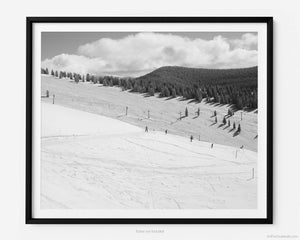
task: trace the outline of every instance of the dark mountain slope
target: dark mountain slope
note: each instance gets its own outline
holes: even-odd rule
[[[238,69],[202,69],[179,67],[162,67],[152,72],[137,78],[132,81],[125,89],[132,89],[133,92],[147,93],[153,96],[157,91],[161,97],[174,97],[181,96],[186,99],[194,99],[200,102],[204,97],[207,102],[215,102],[223,104],[234,104],[239,109],[244,108],[248,108],[252,109],[257,108],[257,67]]]
[[[185,85],[186,87],[191,86],[195,84],[202,85],[212,85],[235,84],[250,85],[254,86],[257,85],[257,67],[246,68],[240,69],[203,69],[180,67],[162,67],[154,71],[138,78],[136,80],[145,82],[147,81],[154,82],[158,83],[175,84]]]

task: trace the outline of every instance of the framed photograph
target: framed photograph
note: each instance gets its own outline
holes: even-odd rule
[[[27,17],[27,66],[26,181],[26,223],[31,224],[271,224],[273,212],[272,201],[272,140],[273,56],[272,17]]]

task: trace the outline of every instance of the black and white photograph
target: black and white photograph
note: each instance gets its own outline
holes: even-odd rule
[[[137,219],[141,218],[238,219],[267,219],[267,100],[267,24],[244,23],[228,23],[224,25],[213,23],[180,24],[176,23],[98,23],[94,24],[58,23],[53,24],[37,23],[34,33],[32,83],[33,87],[34,131],[32,171],[33,215],[37,218],[89,218],[102,219],[129,218]]]
[[[297,187],[300,180],[299,142],[300,124],[299,98],[300,80],[299,55],[300,51],[299,0],[280,1],[262,0],[241,1],[237,0],[185,1],[160,0],[142,1],[54,0],[50,1],[32,0],[10,0],[2,4],[1,21],[1,86],[0,90],[1,118],[0,239],[33,240],[288,240],[300,240],[300,192]]]

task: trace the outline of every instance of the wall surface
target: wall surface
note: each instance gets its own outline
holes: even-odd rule
[[[300,178],[299,169],[300,165],[299,144],[300,125],[298,121],[300,116],[299,107],[300,69],[299,64],[300,44],[300,28],[299,1],[282,1],[260,0],[242,1],[238,0],[214,1],[185,0],[177,3],[173,0],[154,0],[150,1],[130,0],[123,1],[111,0],[107,1],[91,0],[80,1],[76,0],[61,1],[63,0],[42,1],[35,0],[19,1],[9,0],[1,3],[1,26],[0,49],[1,75],[0,102],[1,106],[0,131],[1,146],[0,157],[1,164],[0,185],[1,192],[0,203],[0,239],[26,239],[30,240],[91,239],[216,239],[226,240],[243,239],[295,239],[300,238],[300,195],[299,186]],[[25,168],[25,35],[26,16],[168,16],[274,16],[274,145],[274,204],[274,225],[246,225],[240,226],[232,225],[172,226],[101,226],[97,225],[81,226],[33,226],[24,224]],[[146,233],[145,230],[162,230],[163,233]]]

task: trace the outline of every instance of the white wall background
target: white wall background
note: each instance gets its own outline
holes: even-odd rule
[[[299,137],[300,133],[299,115],[300,75],[300,63],[299,59],[300,49],[300,4],[298,0],[273,1],[253,0],[249,1],[233,0],[218,1],[214,0],[203,1],[195,0],[185,0],[177,3],[173,0],[110,0],[106,1],[94,0],[71,0],[65,1],[61,0],[41,1],[37,0],[17,1],[1,1],[0,74],[1,83],[0,90],[0,140],[0,239],[49,239],[53,240],[68,239],[76,240],[81,239],[213,239],[231,240],[238,239],[273,239],[269,235],[282,239],[297,235],[300,239],[300,193],[299,189],[300,175]],[[274,200],[274,225],[224,225],[174,226],[111,226],[91,225],[87,226],[29,225],[24,225],[25,213],[25,106],[25,64],[26,16],[168,16],[261,16],[268,15],[274,17],[274,153]],[[164,230],[164,233],[136,233],[136,230],[156,230]]]

